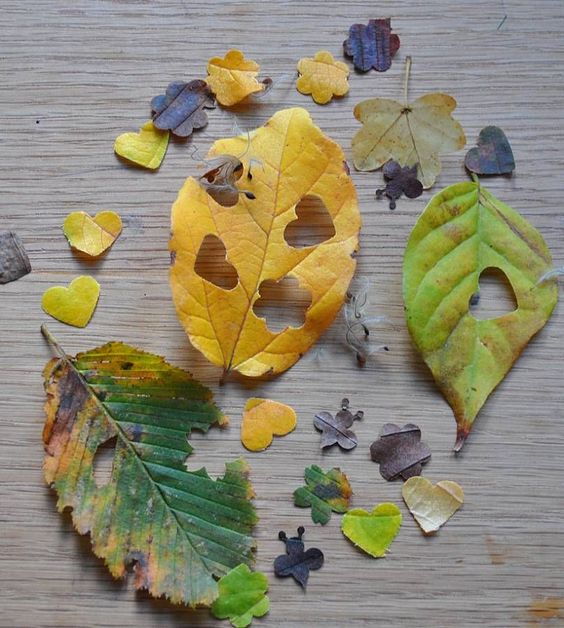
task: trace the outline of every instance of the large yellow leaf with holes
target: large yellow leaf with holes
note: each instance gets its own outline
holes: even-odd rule
[[[236,206],[222,207],[191,177],[186,180],[172,209],[172,234],[170,244],[172,264],[170,276],[172,291],[178,315],[192,342],[213,364],[251,376],[282,372],[291,366],[309,349],[332,322],[341,307],[356,264],[352,256],[357,249],[361,222],[354,185],[349,175],[341,148],[321,132],[304,109],[294,108],[277,112],[264,126],[247,135],[219,140],[211,148],[210,157],[222,154],[243,155],[244,173],[237,183],[254,197],[242,193]],[[260,295],[261,284],[267,280],[279,281],[286,277],[295,278],[301,287],[311,293],[311,302],[301,328],[288,327],[276,334],[268,328],[265,320],[254,313],[253,308]],[[297,219],[296,206],[305,196],[316,197],[325,205],[334,225],[335,235],[317,245],[295,248],[287,244],[284,235],[286,227]],[[237,270],[238,284],[230,290],[223,289],[200,276],[194,269],[201,244],[208,235],[218,237],[225,245],[227,261]],[[252,179],[247,175],[252,162]]]

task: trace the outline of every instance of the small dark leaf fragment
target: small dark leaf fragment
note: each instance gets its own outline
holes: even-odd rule
[[[26,275],[31,272],[31,264],[26,252],[20,239],[16,233],[11,231],[0,232],[0,284],[5,284],[18,279]]]
[[[489,126],[482,129],[479,134],[476,147],[471,148],[466,155],[465,160],[465,167],[471,172],[483,175],[493,175],[510,174],[515,168],[515,163],[512,150],[509,142],[503,130],[496,126]]]
[[[207,125],[208,121],[207,115],[204,109],[214,107],[214,96],[206,82],[202,80],[193,80],[187,83],[183,82],[174,82],[169,84],[165,94],[154,97],[151,102],[151,108],[153,112],[153,123],[156,128],[163,130],[170,130],[174,135],[184,138],[189,137],[195,129],[199,129]]]
[[[388,423],[383,426],[379,440],[373,442],[370,448],[371,459],[380,465],[380,472],[383,478],[389,481],[401,477],[405,480],[411,477],[421,475],[422,465],[428,462],[431,456],[431,452],[427,444],[421,442],[421,432],[418,426],[411,424],[406,424],[402,428],[392,423]]]
[[[360,24],[353,24],[349,30],[349,37],[344,43],[344,55],[352,57],[355,69],[361,72],[367,72],[372,68],[380,72],[388,70],[391,65],[392,58],[400,46],[400,40],[397,34],[392,34],[390,18],[384,19],[370,19],[368,25]]]
[[[274,562],[274,571],[276,576],[281,577],[291,576],[305,589],[309,576],[310,570],[317,570],[322,567],[324,560],[324,556],[320,549],[311,548],[304,552],[305,547],[302,538],[305,531],[304,527],[300,526],[297,531],[299,536],[288,538],[283,530],[279,532],[279,539],[286,544],[286,553],[277,557]]]
[[[396,200],[404,194],[408,198],[417,198],[423,193],[423,185],[417,178],[417,164],[410,167],[401,167],[398,162],[391,160],[383,166],[383,174],[386,184],[385,188],[376,190],[376,196],[379,200],[384,194],[390,201],[389,206],[392,211],[396,206]]]
[[[358,442],[355,433],[350,428],[355,420],[359,420],[363,418],[364,412],[358,411],[354,416],[349,409],[349,400],[345,398],[342,402],[341,410],[334,416],[326,411],[322,411],[316,414],[314,418],[314,426],[322,432],[320,447],[321,449],[337,444],[343,449],[348,450],[352,449],[357,446]]]
[[[236,205],[239,199],[239,195],[244,194],[249,200],[253,200],[257,197],[251,191],[239,189],[236,184],[243,174],[244,168],[243,164],[237,156],[227,154],[223,154],[212,159],[209,163],[212,167],[204,174],[199,179],[200,184],[213,199],[219,204],[225,207],[230,207]],[[249,167],[248,181],[252,181],[252,174],[250,177],[250,165]]]

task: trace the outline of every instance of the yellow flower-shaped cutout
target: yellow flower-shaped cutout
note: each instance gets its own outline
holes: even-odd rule
[[[122,134],[116,138],[114,145],[114,150],[117,155],[139,166],[152,170],[159,168],[166,152],[168,146],[170,134],[168,130],[162,130],[158,129],[153,125],[152,121],[148,121],[143,125],[138,133],[130,132]]]
[[[98,302],[100,286],[92,276],[81,276],[74,279],[70,284],[68,288],[63,286],[55,286],[46,290],[42,298],[42,306],[45,312],[54,318],[64,323],[77,327],[85,327],[90,320]]]
[[[246,448],[251,451],[260,451],[265,449],[272,443],[273,435],[282,436],[291,432],[296,426],[296,414],[293,408],[285,404],[267,399],[257,398],[250,398],[245,406],[241,428],[241,441]]]
[[[343,96],[349,92],[348,75],[350,70],[346,64],[335,60],[329,51],[318,51],[313,58],[303,58],[298,62],[297,69],[300,75],[297,81],[296,86],[299,92],[306,95],[311,95],[316,104],[327,104],[335,96]]]
[[[122,225],[120,216],[112,211],[102,211],[93,218],[85,212],[73,212],[66,217],[63,226],[63,233],[72,247],[92,257],[96,257],[100,255],[110,247],[121,233]]]
[[[207,68],[208,76],[206,81],[220,104],[224,106],[231,106],[240,102],[250,95],[264,90],[266,84],[259,82],[256,78],[260,69],[259,64],[252,60],[246,59],[240,50],[232,49],[227,52],[224,58],[214,57],[209,60]]]

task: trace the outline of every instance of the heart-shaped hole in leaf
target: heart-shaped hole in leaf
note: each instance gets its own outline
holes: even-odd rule
[[[238,275],[236,270],[227,260],[227,254],[225,246],[220,238],[209,233],[203,240],[199,250],[194,268],[197,274],[204,279],[217,286],[226,290],[230,290],[238,284]]]
[[[296,206],[295,210],[297,218],[288,224],[284,233],[284,237],[289,246],[296,248],[303,248],[318,245],[332,238],[336,233],[332,218],[321,198],[314,195],[305,195]]]
[[[278,332],[290,326],[297,328],[301,327],[305,320],[305,314],[311,303],[311,294],[306,290],[300,287],[298,282],[294,277],[287,276],[278,281],[266,280],[262,282],[259,289],[260,297],[255,303],[253,309],[257,317],[265,318],[269,329],[273,332]]]
[[[497,268],[490,267],[483,270],[479,279],[479,289],[470,299],[469,305],[472,316],[479,320],[485,320],[497,318],[510,313],[516,310],[518,306],[514,291],[508,278],[504,272]]]
[[[93,465],[93,475],[97,487],[100,488],[106,485],[110,482],[114,463],[116,443],[117,443],[117,436],[114,436],[97,448],[94,456]]]

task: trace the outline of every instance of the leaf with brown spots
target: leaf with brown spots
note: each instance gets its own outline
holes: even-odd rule
[[[403,293],[408,326],[413,340],[431,371],[437,384],[453,410],[458,425],[455,452],[461,449],[481,408],[490,394],[502,380],[532,337],[546,324],[557,302],[558,290],[554,282],[539,283],[539,279],[551,268],[551,254],[541,234],[519,214],[474,181],[451,185],[432,198],[413,229],[405,251],[403,273]],[[487,269],[498,269],[506,276],[515,294],[518,309],[495,318],[477,320],[470,311],[470,299],[478,291],[480,274]]]
[[[113,342],[71,358],[63,352],[44,326],[41,330],[60,355],[45,367],[46,419],[43,434],[46,455],[43,468],[46,481],[57,492],[59,512],[70,507],[74,524],[80,534],[90,533],[93,552],[104,560],[111,574],[117,578],[125,576],[127,568],[132,563],[136,588],[148,590],[155,597],[165,596],[173,602],[193,606],[211,604],[218,594],[217,579],[241,563],[252,564],[255,544],[250,532],[257,519],[252,500],[253,491],[248,479],[248,466],[242,458],[226,465],[225,476],[214,480],[202,469],[192,472],[186,470],[185,461],[192,449],[187,439],[193,429],[205,432],[213,425],[223,425],[228,420],[213,403],[211,391],[192,378],[188,372],[170,365],[157,355],[146,353],[120,342]],[[115,437],[116,443],[112,472],[108,484],[98,486],[94,476],[94,460],[99,447]]]

